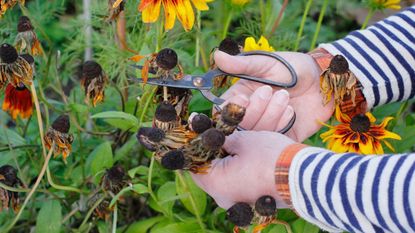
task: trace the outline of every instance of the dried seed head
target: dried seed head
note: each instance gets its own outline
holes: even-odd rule
[[[349,71],[349,66],[347,60],[341,55],[337,55],[333,57],[330,63],[330,65],[329,67],[331,72],[335,73],[336,74],[343,74]]]
[[[266,195],[261,197],[256,201],[255,206],[255,210],[259,215],[264,216],[271,216],[275,215],[276,211],[276,202],[274,198],[270,196]]]
[[[105,191],[110,191],[115,194],[116,193],[117,193],[124,187],[126,183],[124,178],[126,174],[123,168],[119,165],[115,165],[109,169],[107,169],[101,181],[101,185]]]
[[[219,46],[219,50],[231,55],[236,55],[240,53],[240,49],[239,46],[236,41],[233,40],[229,38],[224,38],[226,39],[222,40]]]
[[[353,131],[361,133],[368,132],[370,128],[370,121],[368,117],[364,114],[356,114],[352,119],[350,123],[350,127]]]
[[[11,45],[6,43],[5,43],[1,45],[0,50],[0,57],[2,61],[9,64],[13,63],[17,60],[18,56],[17,50]]]
[[[0,168],[0,176],[1,174],[4,178],[4,180],[0,180],[0,182],[1,182],[9,186],[14,186],[17,182],[18,184],[19,180],[17,177],[17,172],[15,168],[9,165],[5,165],[1,167]]]
[[[159,51],[156,57],[156,62],[157,66],[165,70],[170,70],[177,66],[178,60],[177,53],[173,50],[168,48],[166,48]]]
[[[21,54],[20,57],[21,57],[25,60],[31,65],[33,65],[35,60],[34,60],[33,56],[32,56],[29,54]]]
[[[236,126],[242,121],[245,114],[245,108],[239,105],[232,103],[228,103],[223,109],[221,113],[222,120],[228,125],[232,126]]]
[[[234,224],[239,227],[244,227],[250,225],[254,215],[253,211],[250,205],[246,203],[245,203],[240,202],[235,204],[227,210],[227,216],[228,220]]]
[[[69,133],[70,126],[70,122],[69,117],[68,115],[60,115],[52,124],[52,128],[57,131],[65,134]]]
[[[91,79],[95,78],[101,75],[102,71],[102,68],[97,62],[93,61],[87,61],[83,64],[82,69],[82,75],[84,78]]]
[[[26,16],[21,16],[19,19],[17,27],[17,31],[19,32],[23,32],[30,31],[34,29],[33,25],[31,23],[30,19]]]
[[[156,149],[153,144],[156,143],[160,142],[165,136],[165,135],[164,131],[158,128],[145,127],[141,127],[138,132],[136,136],[140,144],[150,151],[155,151]]]
[[[122,182],[126,174],[123,168],[119,165],[115,165],[106,171],[106,176],[107,174],[108,179],[115,183],[117,183]]]
[[[163,102],[158,105],[158,106],[155,113],[155,119],[162,122],[169,122],[176,121],[177,117],[177,113],[175,107],[171,104],[167,102]]]
[[[173,150],[168,152],[162,157],[161,162],[162,166],[166,168],[166,169],[173,170],[183,169],[185,164],[185,158],[183,152],[179,150]]]
[[[216,151],[221,149],[225,142],[225,134],[221,131],[217,129],[213,128],[207,130],[201,135],[202,139],[202,143],[205,148],[212,151]]]
[[[193,131],[199,134],[200,134],[213,127],[212,121],[209,117],[204,114],[198,114],[194,116],[191,122],[191,127]]]

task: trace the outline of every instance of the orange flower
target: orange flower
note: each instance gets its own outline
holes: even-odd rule
[[[21,118],[26,119],[30,117],[32,113],[32,106],[33,108],[32,97],[30,91],[23,85],[15,87],[9,83],[6,88],[4,101],[2,107],[3,110],[9,112],[11,117],[15,120],[19,114]]]
[[[142,0],[138,8],[139,11],[142,12],[142,16],[143,22],[147,23],[151,23],[155,22],[159,18],[160,10],[160,6],[163,5],[164,12],[165,16],[165,29],[169,30],[173,28],[175,22],[176,16],[183,26],[186,31],[192,29],[195,19],[195,18],[191,1],[197,10],[204,11],[209,9],[207,2],[211,2],[213,0]]]
[[[331,129],[320,135],[324,142],[328,142],[328,148],[338,153],[349,152],[354,152],[364,154],[382,154],[384,153],[381,141],[394,152],[394,149],[388,141],[384,140],[388,138],[392,139],[401,140],[401,137],[397,134],[386,130],[387,123],[394,118],[390,117],[385,118],[381,124],[375,125],[376,118],[369,112],[365,114],[358,114],[351,118],[345,114],[341,113],[340,109],[337,106],[335,115],[340,124],[335,126],[325,125]]]
[[[33,31],[34,29],[29,18],[25,16],[20,16],[17,28],[18,33],[15,40],[17,51],[18,49],[21,53],[26,50],[30,54],[34,56],[43,54],[43,50],[42,50],[40,42],[37,38],[36,33]]]

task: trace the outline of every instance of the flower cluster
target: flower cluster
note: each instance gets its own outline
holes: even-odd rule
[[[21,180],[17,177],[17,173],[16,169],[9,165],[5,165],[1,167],[0,168],[0,182],[10,187],[15,187],[22,186],[22,184]],[[0,213],[3,209],[7,209],[11,206],[14,211],[17,211],[19,208],[19,197],[17,192],[15,192],[9,191],[0,187]]]

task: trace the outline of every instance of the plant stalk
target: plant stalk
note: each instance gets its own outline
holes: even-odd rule
[[[319,35],[323,19],[324,19],[325,12],[326,12],[329,1],[330,0],[324,0],[323,5],[320,12],[317,25],[316,28],[311,44],[310,49],[310,51],[314,49]]]
[[[312,4],[313,0],[308,0],[305,10],[304,10],[300,26],[299,30],[297,34],[296,43],[295,41],[294,51],[298,51],[298,50],[300,43],[301,39],[305,24],[307,17],[308,14]]]

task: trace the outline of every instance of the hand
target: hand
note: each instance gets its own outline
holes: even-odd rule
[[[274,179],[274,173],[276,161],[281,153],[287,146],[296,143],[291,139],[281,134],[267,131],[238,131],[226,138],[224,149],[231,155],[221,159],[214,160],[208,174],[192,174],[193,178],[198,185],[213,198],[220,207],[227,209],[237,202],[246,202],[252,204],[260,197],[264,195],[271,195],[276,199],[278,208],[288,208],[279,196],[276,190]]]
[[[325,122],[330,118],[334,110],[332,102],[323,107],[322,98],[320,93],[319,82],[320,69],[311,56],[302,53],[288,52],[278,52],[277,54],[284,58],[293,66],[298,76],[298,80],[297,85],[293,88],[287,89],[290,97],[288,104],[294,109],[296,116],[296,121],[291,130],[285,134],[297,141],[301,142],[319,130],[322,126],[319,122]],[[222,98],[229,100],[233,98],[242,98],[249,99],[249,103],[247,107],[247,112],[241,126],[242,127],[249,130],[260,130],[277,131],[283,127],[272,117],[280,105],[274,103],[284,97],[276,97],[278,92],[274,94],[273,98],[257,98],[260,96],[272,96],[272,91],[279,90],[279,88],[272,89],[259,83],[244,80],[240,80],[223,94]],[[214,55],[216,65],[222,70],[228,73],[235,74],[243,74],[281,82],[290,82],[291,76],[287,68],[279,62],[269,57],[263,56],[232,56],[218,50]],[[289,106],[286,111],[291,111]],[[289,112],[283,115],[288,116]]]

